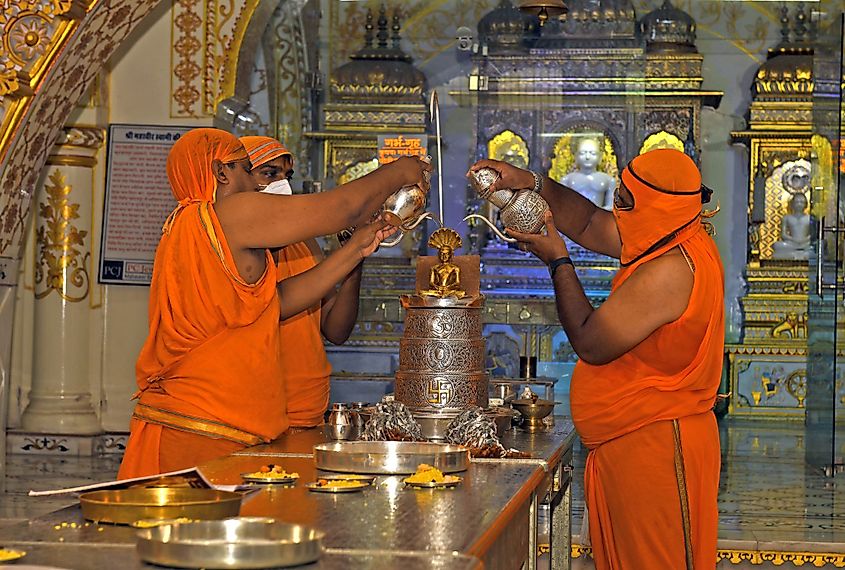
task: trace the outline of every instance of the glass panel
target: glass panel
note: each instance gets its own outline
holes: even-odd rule
[[[837,412],[842,407],[840,402],[843,371],[839,347],[842,294],[842,214],[841,169],[839,163],[839,151],[841,136],[841,84],[843,56],[842,16],[830,1],[819,3],[819,34],[814,50],[814,64],[813,131],[817,135],[813,155],[813,190],[812,195],[813,255],[809,273],[810,282],[809,303],[806,415],[807,438],[806,455],[808,463],[830,475],[842,466],[842,454],[837,448],[837,428],[842,425],[837,420]]]

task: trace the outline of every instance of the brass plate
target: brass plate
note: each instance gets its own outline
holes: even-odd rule
[[[362,483],[356,486],[345,486],[341,487],[327,486],[319,486],[316,482],[306,484],[306,488],[310,491],[314,492],[331,493],[348,493],[360,491],[370,486],[370,483]]]
[[[403,481],[406,486],[419,489],[451,488],[455,487],[461,483],[463,479],[461,477],[453,476],[445,476],[443,482],[419,482],[421,483],[413,482]]]
[[[245,482],[264,484],[288,484],[295,483],[300,477],[264,477],[256,476],[251,473],[242,473],[241,476]]]
[[[80,496],[80,503],[83,517],[88,520],[119,524],[127,524],[146,519],[171,519],[183,517],[200,520],[205,519],[215,520],[238,516],[242,494],[208,489],[184,488],[160,488],[148,489],[137,488],[121,490],[108,490],[89,492]]]
[[[26,555],[25,551],[10,549],[0,548],[0,562],[7,562],[20,559]]]

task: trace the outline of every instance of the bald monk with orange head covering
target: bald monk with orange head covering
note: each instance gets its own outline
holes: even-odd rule
[[[245,147],[232,135],[216,129],[196,129],[183,135],[174,145],[167,161],[167,174],[178,205],[166,220],[154,264],[149,310],[150,331],[136,365],[139,400],[131,419],[130,436],[118,478],[138,477],[193,466],[244,447],[272,440],[287,429],[285,394],[281,379],[278,334],[280,313],[274,261],[268,250],[367,221],[391,193],[408,183],[427,187],[422,173],[429,168],[423,161],[409,160],[395,166],[391,164],[342,187],[313,196],[275,196],[259,194]],[[370,225],[372,241],[390,232],[381,224]]]
[[[509,231],[526,248],[550,266],[561,323],[579,359],[571,380],[571,412],[577,431],[590,451],[585,470],[585,492],[594,560],[598,570],[714,569],[716,564],[717,500],[720,465],[719,436],[712,408],[720,381],[724,346],[723,302],[724,280],[722,264],[714,240],[708,235],[701,208],[711,198],[692,159],[677,150],[659,149],[634,158],[621,173],[612,213],[597,207],[574,191],[546,178],[541,178],[542,195],[550,204],[545,233],[537,235]],[[621,267],[613,281],[610,295],[598,310],[593,308],[583,291],[557,227],[571,239],[589,249],[620,259]],[[535,188],[534,174],[492,161],[482,161],[472,168],[491,166],[503,174],[499,187]]]
[[[294,243],[273,252],[277,267],[278,291],[282,307],[282,320],[279,333],[281,365],[287,400],[287,413],[291,427],[311,427],[322,423],[329,401],[329,378],[331,369],[323,344],[323,336],[334,344],[341,344],[349,338],[357,318],[363,259],[375,251],[379,241],[367,240],[370,233],[364,228],[355,231],[348,243],[324,260],[321,250],[315,239]],[[247,136],[240,139],[249,154],[256,180],[265,192],[291,192],[289,182],[293,175],[294,159],[286,147],[277,140],[262,136]]]

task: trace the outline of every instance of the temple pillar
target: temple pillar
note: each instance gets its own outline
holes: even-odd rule
[[[35,220],[34,334],[32,380],[29,403],[21,418],[22,430],[29,432],[86,435],[101,432],[100,422],[94,408],[90,389],[89,326],[90,311],[89,294],[95,271],[91,249],[92,236],[93,169],[96,165],[96,155],[104,140],[103,129],[84,127],[66,127],[48,160],[43,184],[39,189]]]

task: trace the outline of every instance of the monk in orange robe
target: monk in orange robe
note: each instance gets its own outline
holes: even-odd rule
[[[492,161],[482,161],[474,167],[491,166],[504,175],[498,185],[514,188],[537,188],[550,205],[545,234],[533,235],[509,231],[528,250],[550,265],[560,321],[579,359],[571,380],[571,412],[580,437],[590,450],[585,471],[585,492],[594,560],[598,570],[715,569],[718,515],[717,500],[720,465],[719,435],[712,408],[720,381],[724,346],[723,310],[724,282],[722,263],[701,209],[711,196],[694,162],[682,152],[661,148],[636,157],[623,170],[612,213],[597,207],[574,191],[546,178]],[[557,228],[583,247],[620,259],[621,267],[613,281],[610,295],[598,310],[592,307],[583,290]]]
[[[329,402],[329,379],[331,368],[323,344],[323,337],[335,344],[343,344],[351,333],[357,317],[363,260],[377,249],[378,241],[366,241],[371,234],[363,227],[353,233],[348,243],[324,260],[322,252],[315,239],[294,243],[272,252],[277,265],[276,276],[282,311],[282,320],[279,333],[281,366],[287,401],[287,413],[291,427],[311,427],[321,424]],[[293,174],[294,158],[287,148],[277,140],[261,136],[247,136],[240,139],[248,152],[256,181],[268,192],[290,193],[290,180]]]
[[[122,478],[144,476],[193,466],[250,445],[270,441],[288,428],[278,337],[280,312],[274,262],[268,250],[367,221],[390,194],[408,183],[428,188],[422,173],[431,167],[415,158],[387,165],[364,177],[334,190],[311,196],[274,196],[259,193],[245,148],[233,135],[220,130],[202,128],[188,132],[174,144],[167,161],[167,175],[178,204],[165,223],[156,255],[150,292],[149,317],[150,330],[136,366],[139,400],[130,423],[130,436],[118,476]],[[390,232],[382,223],[369,225],[372,241]]]

